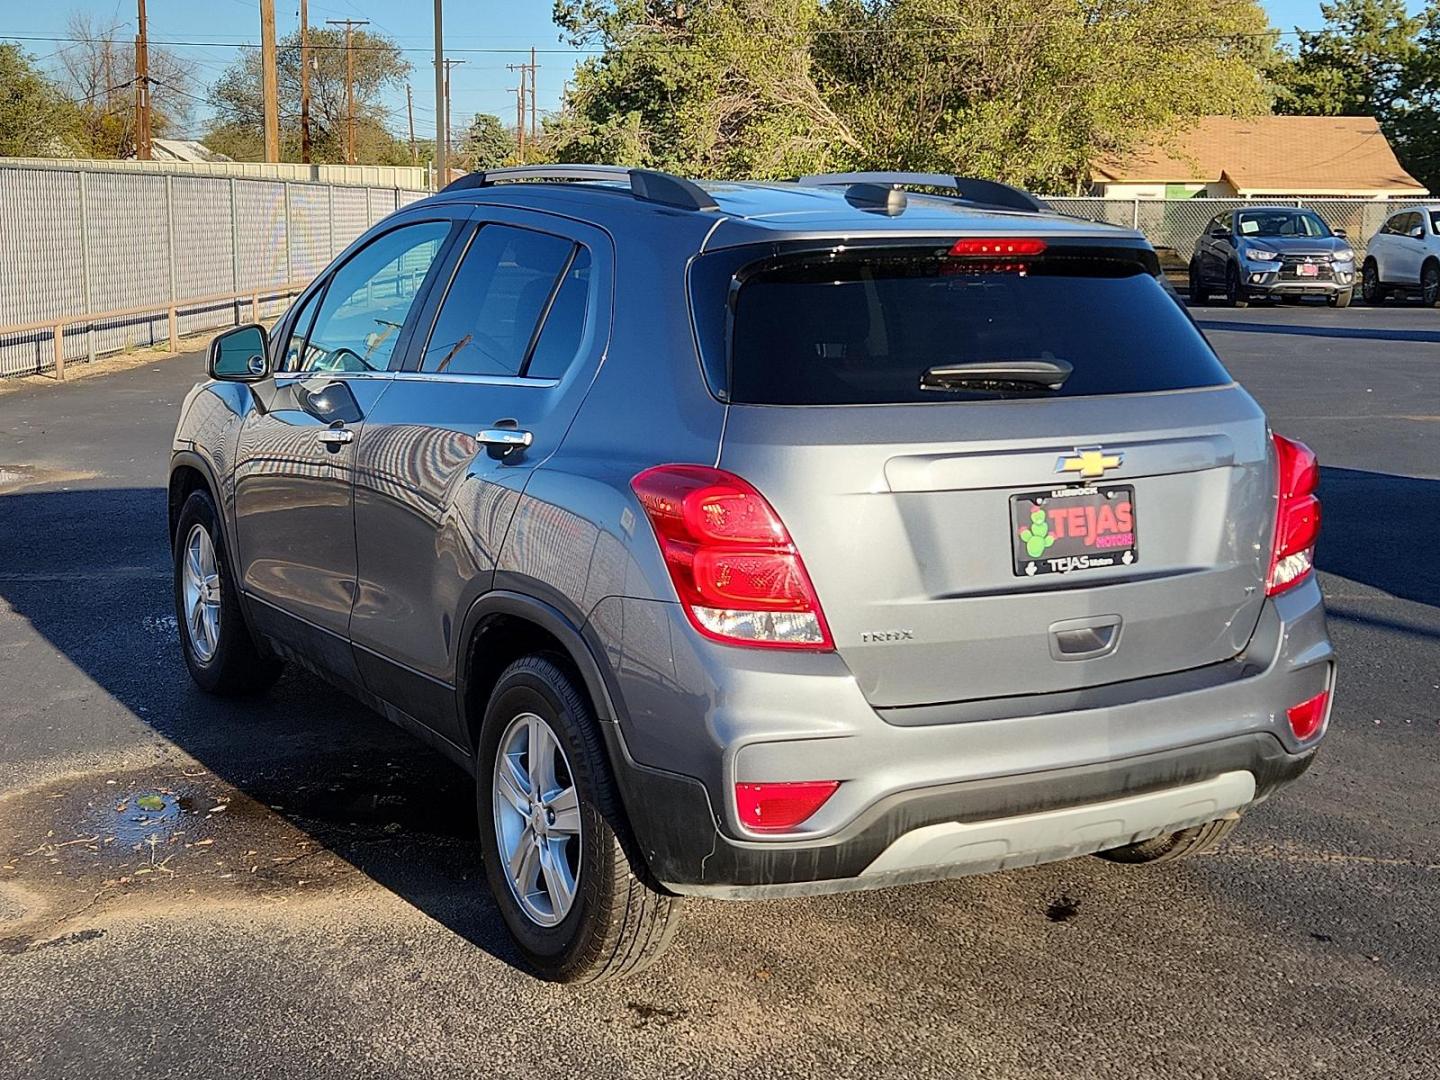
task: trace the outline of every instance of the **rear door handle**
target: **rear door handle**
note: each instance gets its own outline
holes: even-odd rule
[[[329,447],[335,447],[352,442],[354,438],[354,431],[342,428],[331,428],[322,430],[317,433],[317,441]]]
[[[492,457],[503,458],[529,448],[533,442],[533,436],[530,431],[516,428],[497,428],[482,429],[475,437],[477,442],[488,447]]]

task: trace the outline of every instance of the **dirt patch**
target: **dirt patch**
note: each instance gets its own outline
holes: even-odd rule
[[[94,472],[29,465],[8,465],[0,464],[0,494],[39,484],[60,484],[94,478],[98,474]]]
[[[437,776],[411,762],[335,763],[330,761],[245,779],[238,785],[192,763],[62,779],[0,799],[0,912],[0,953],[21,951],[83,931],[90,920],[119,912],[161,917],[202,904],[284,904],[367,887],[372,877],[386,883],[402,871],[461,882],[474,874],[476,857],[469,791],[463,774]]]

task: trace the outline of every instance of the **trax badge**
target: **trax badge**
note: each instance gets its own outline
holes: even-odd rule
[[[1055,469],[1057,473],[1078,473],[1081,478],[1097,478],[1103,476],[1107,470],[1118,468],[1122,465],[1124,458],[1123,453],[1107,454],[1099,447],[1076,448],[1074,455],[1058,457]]]

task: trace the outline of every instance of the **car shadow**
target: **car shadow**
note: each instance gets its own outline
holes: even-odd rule
[[[1344,327],[1271,323],[1206,319],[1196,314],[1197,325],[1207,332],[1224,332],[1331,338],[1335,339],[1368,340],[1417,343],[1440,343],[1440,331],[1393,329],[1377,327]]]
[[[1322,525],[1316,560],[1320,570],[1401,598],[1440,608],[1440,568],[1425,541],[1417,544],[1416,524],[1440,521],[1440,480],[1358,470],[1322,465],[1319,493],[1322,505]],[[1335,609],[1331,617],[1350,617]]]
[[[281,872],[269,863],[276,836],[331,854],[486,952],[517,968],[521,963],[483,880],[472,784],[463,770],[317,677],[292,667],[267,695],[248,699],[213,698],[194,688],[181,661],[173,612],[170,558],[165,533],[166,493],[158,487],[22,492],[0,495],[0,599],[83,674],[162,738],[172,743],[219,780],[184,780],[176,770],[116,770],[111,795],[132,783],[154,791],[160,783],[191,784],[206,798],[190,836],[209,825],[217,838],[204,854],[253,863],[268,900],[287,892],[303,899],[324,890],[326,881],[354,882],[355,873]],[[234,890],[231,874],[185,876],[185,888],[222,898]],[[20,754],[37,736],[16,729],[0,735],[0,749]],[[208,807],[232,788],[229,814],[205,816]],[[44,813],[62,813],[65,803],[42,804]]]

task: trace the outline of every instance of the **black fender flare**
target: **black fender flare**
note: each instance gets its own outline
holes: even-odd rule
[[[456,680],[457,706],[461,718],[468,688],[468,658],[473,638],[485,621],[496,616],[512,616],[525,619],[544,629],[561,643],[583,680],[599,720],[611,722],[619,719],[615,696],[597,655],[597,647],[587,639],[582,623],[551,604],[527,594],[506,589],[496,589],[485,592],[473,602],[465,615],[458,640],[461,644],[456,651]]]
[[[202,475],[214,501],[221,525],[225,529],[227,545],[233,552],[233,531],[227,508],[214,470],[209,461],[194,450],[180,449],[172,452],[167,477],[167,511],[168,519],[167,536],[173,549],[175,523],[174,508],[169,505],[170,484],[177,469],[183,467],[193,468]]]

